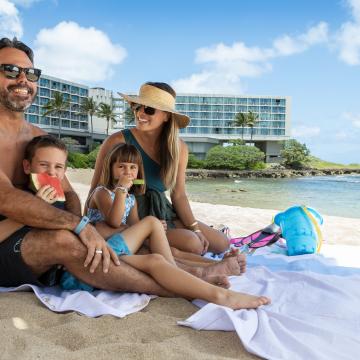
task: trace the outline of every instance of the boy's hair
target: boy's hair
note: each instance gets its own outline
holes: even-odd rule
[[[51,147],[56,148],[63,151],[67,154],[68,152],[65,143],[60,139],[51,135],[41,135],[33,138],[27,145],[25,149],[24,159],[29,161],[30,162],[31,162],[35,154],[36,150],[40,148]]]
[[[112,167],[114,163],[118,161],[123,162],[133,163],[138,165],[138,179],[144,179],[144,172],[142,160],[141,155],[135,146],[129,144],[123,143],[115,146],[109,151],[104,160],[100,178],[99,185],[105,186],[107,188],[112,189],[115,184],[115,180],[112,175]],[[144,194],[145,192],[145,183],[143,184],[134,186],[131,191],[137,195]]]
[[[3,48],[14,48],[24,52],[28,57],[31,61],[33,64],[34,56],[32,49],[22,42],[20,41],[15,37],[11,40],[8,38],[5,37],[0,39],[0,50]]]

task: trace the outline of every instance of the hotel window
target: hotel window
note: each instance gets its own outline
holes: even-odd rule
[[[224,111],[231,112],[235,112],[235,106],[229,105],[224,105]]]
[[[40,86],[45,87],[49,87],[50,83],[50,81],[48,79],[40,78]]]
[[[212,97],[211,103],[214,104],[223,104],[223,98],[219,97]]]
[[[247,105],[248,101],[248,99],[246,98],[237,98],[237,99],[236,103],[240,105]]]
[[[40,124],[46,125],[50,125],[50,118],[48,117],[42,117],[40,120]]]
[[[261,98],[260,101],[260,105],[270,105],[272,104],[271,99],[269,99]]]
[[[225,97],[224,100],[224,104],[235,104],[236,102],[235,98]]]
[[[244,113],[248,111],[248,107],[243,105],[239,106],[236,106],[236,112],[239,112]]]
[[[248,100],[248,104],[251,105],[259,105],[259,99],[257,98],[249,98]]]
[[[248,106],[248,111],[255,112],[259,112],[259,107],[257,106]]]

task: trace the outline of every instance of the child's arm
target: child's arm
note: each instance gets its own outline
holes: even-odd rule
[[[130,226],[135,224],[140,221],[138,214],[137,204],[136,199],[134,205],[131,209],[128,216],[127,220],[127,224],[130,225]]]
[[[98,189],[93,196],[94,201],[97,208],[103,215],[106,223],[110,226],[115,228],[119,228],[122,224],[122,220],[125,210],[125,202],[127,194],[120,191],[120,189],[115,191],[115,198],[113,202],[110,195],[106,189]]]
[[[10,219],[6,219],[0,222],[0,242],[4,241],[6,239],[12,234],[24,226],[24,224],[22,224],[16,221]]]

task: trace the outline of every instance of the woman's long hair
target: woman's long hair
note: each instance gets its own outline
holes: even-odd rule
[[[160,161],[161,168],[160,175],[164,183],[165,187],[171,190],[175,187],[178,170],[179,160],[179,128],[176,122],[172,117],[172,113],[169,113],[169,120],[164,125],[162,131],[160,135],[159,143]],[[173,88],[169,85],[165,83],[157,82],[147,82],[146,84],[156,87],[169,93],[176,99],[176,93]]]
[[[138,165],[138,172],[137,179],[143,179],[145,184],[137,185],[133,185],[130,191],[131,192],[137,195],[144,194],[146,186],[145,182],[144,171],[141,155],[134,145],[123,143],[115,146],[109,151],[105,157],[102,168],[99,182],[98,186],[103,186],[111,190],[113,189],[116,184],[116,180],[113,178],[112,171],[113,164],[117,162],[133,163]]]

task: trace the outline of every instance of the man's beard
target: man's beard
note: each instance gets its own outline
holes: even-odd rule
[[[5,90],[0,91],[0,104],[9,110],[16,112],[23,112],[30,107],[33,102],[36,95],[36,91],[34,91],[30,88],[28,88],[29,94],[30,96],[28,100],[24,100],[18,99],[13,100],[10,98],[11,96],[10,92]],[[10,91],[11,89],[13,87],[10,87]]]

